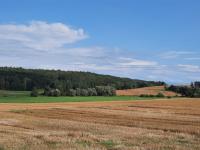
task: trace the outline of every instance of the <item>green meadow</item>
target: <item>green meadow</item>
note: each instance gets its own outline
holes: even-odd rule
[[[102,101],[126,101],[135,100],[139,100],[156,99],[154,98],[146,97],[128,96],[96,96],[78,97],[80,96],[72,97],[67,96],[53,97],[42,96],[36,97],[30,97],[30,92],[28,91],[7,91],[1,90],[0,93],[0,103],[44,103],[63,102],[90,102],[95,101],[93,102]]]

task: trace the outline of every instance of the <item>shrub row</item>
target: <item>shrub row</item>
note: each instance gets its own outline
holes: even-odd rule
[[[75,89],[70,89],[68,93],[67,92],[67,96],[97,96],[98,95],[96,89],[94,88],[82,89],[79,88]]]
[[[141,94],[140,97],[165,97],[163,93],[158,93],[157,95],[153,95],[149,94],[151,95],[145,94]]]
[[[70,89],[68,93],[65,95],[70,96],[112,96],[116,95],[116,91],[113,87],[109,86],[97,86],[96,88],[80,89],[81,88],[74,89]]]
[[[44,89],[44,95],[47,96],[55,96],[56,97],[61,96],[61,91],[58,89],[53,89],[48,87]]]
[[[112,96],[116,95],[116,91],[115,88],[114,88],[110,86],[97,86],[96,88],[92,88],[82,89],[78,88],[74,89],[70,89],[66,92],[62,92],[58,89],[56,89],[48,87],[45,88],[44,91],[43,95],[48,96]],[[38,96],[38,93],[36,88],[34,88],[31,93],[31,96],[35,97]]]

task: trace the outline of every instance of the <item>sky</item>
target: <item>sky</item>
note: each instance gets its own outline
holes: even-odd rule
[[[200,0],[93,0],[0,0],[0,66],[6,66],[30,68],[56,69],[78,71],[88,71],[102,74],[106,74],[137,79],[164,81],[168,83],[179,84],[185,84],[194,81],[200,80]]]

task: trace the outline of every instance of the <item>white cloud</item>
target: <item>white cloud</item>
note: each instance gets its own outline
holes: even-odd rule
[[[0,25],[0,41],[11,45],[15,44],[32,49],[38,50],[42,50],[46,51],[61,47],[67,44],[75,43],[76,42],[84,39],[88,37],[85,33],[83,29],[75,29],[62,23],[49,23],[41,21],[35,21],[28,24],[8,24]]]
[[[178,65],[177,65],[180,70],[188,72],[199,73],[200,71],[200,66],[194,65],[184,64],[180,64]]]
[[[123,61],[117,64],[120,64],[118,65],[129,67],[136,67],[141,66],[139,67],[145,66],[143,67],[147,66],[145,67],[152,66],[156,66],[157,64],[157,62],[153,61],[141,60],[137,59],[129,58],[120,57],[120,61]]]

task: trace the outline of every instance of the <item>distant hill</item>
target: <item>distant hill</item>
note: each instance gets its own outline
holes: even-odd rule
[[[121,90],[117,90],[116,93],[117,95],[122,96],[133,96],[148,95],[154,95],[154,96],[158,94],[158,93],[162,93],[165,96],[173,96],[180,95],[175,92],[170,91],[166,91],[164,86],[153,86],[151,87],[146,87],[133,89]]]
[[[107,86],[107,85],[115,87],[117,89],[129,89],[142,87],[155,86],[164,85],[165,83],[164,82],[160,82],[139,80],[127,78],[122,78],[109,75],[102,75],[94,73],[87,72],[67,71],[55,70],[33,69],[16,68],[10,67],[0,67],[0,89],[3,90],[17,90],[24,91],[31,90],[34,88],[32,87],[40,88],[44,88],[48,86],[55,88],[55,87],[59,89],[64,91],[68,89],[83,88],[90,88],[98,86]]]

